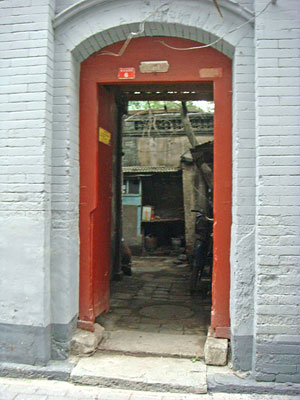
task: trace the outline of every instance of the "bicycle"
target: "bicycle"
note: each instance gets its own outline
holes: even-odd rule
[[[196,291],[198,282],[200,281],[207,261],[210,250],[212,250],[212,231],[213,219],[208,217],[200,210],[191,210],[192,212],[196,212],[196,218],[195,229],[196,237],[193,256],[192,269],[190,280],[190,291],[193,295]],[[210,263],[210,273],[211,275],[212,263]]]

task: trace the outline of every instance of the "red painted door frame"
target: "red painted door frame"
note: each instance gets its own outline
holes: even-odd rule
[[[96,316],[109,309],[110,256],[111,218],[112,184],[112,168],[113,146],[116,116],[115,94],[102,86],[96,85],[90,80],[81,81],[80,94],[81,103],[80,116],[80,224],[80,287],[79,320],[78,326],[85,329],[93,330],[93,324]],[[100,139],[100,128],[104,131]],[[97,109],[92,107],[97,103]]]
[[[98,160],[102,157],[98,142],[99,118],[108,119],[100,116],[107,113],[98,96],[99,86],[129,84],[174,83],[213,82],[215,107],[214,126],[214,256],[213,270],[211,326],[215,329],[216,336],[228,337],[230,324],[229,305],[230,279],[230,245],[232,190],[232,74],[231,60],[213,48],[206,48],[190,51],[178,51],[167,48],[159,43],[158,38],[144,37],[133,39],[121,57],[101,55],[101,51],[92,55],[81,64],[80,93],[80,278],[80,316],[81,326],[88,329],[92,327],[95,317],[99,311],[95,309],[93,296],[95,291],[93,256],[93,242],[95,238],[91,227],[90,210],[99,206],[99,184],[99,169]],[[140,61],[150,61],[168,60],[170,67],[168,73],[144,74],[139,72]],[[198,42],[177,38],[161,38],[170,45],[181,48],[199,46]],[[135,67],[135,79],[125,80],[118,80],[118,71],[120,67]],[[109,46],[103,50],[117,53],[124,42]],[[109,243],[109,238],[105,237],[103,243]],[[107,216],[112,209],[107,210]]]

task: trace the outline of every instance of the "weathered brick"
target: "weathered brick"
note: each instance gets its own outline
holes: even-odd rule
[[[283,374],[278,374],[276,377],[276,382],[281,383],[289,382],[296,383],[300,383],[300,375],[299,373],[295,374],[287,374],[281,373]]]

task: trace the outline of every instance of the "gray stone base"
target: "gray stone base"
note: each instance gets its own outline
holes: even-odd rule
[[[71,336],[76,327],[77,319],[77,315],[67,324],[53,324],[46,327],[8,324],[0,324],[0,361],[26,364],[31,365],[45,365],[50,359],[57,360],[61,360],[65,359],[69,356]]]
[[[8,324],[1,323],[0,326],[0,361],[14,362],[35,365],[45,365],[50,359],[50,326],[43,327]]]
[[[230,370],[225,371],[225,373],[219,372],[216,370],[219,368],[221,369],[226,367],[207,367],[207,381],[208,391],[211,392],[237,393],[266,394],[296,395],[300,393],[300,385],[292,383],[259,382],[256,381],[250,374],[239,377]]]
[[[243,336],[236,336],[232,335],[231,338],[232,362],[233,368],[234,370],[247,371],[252,370],[252,362],[253,340],[253,335]]]
[[[71,345],[71,339],[73,334],[76,329],[77,321],[77,315],[67,324],[51,324],[51,360],[64,360],[68,358],[70,351]]]
[[[45,366],[37,366],[23,364],[0,362],[0,377],[19,378],[38,379],[42,378],[63,381],[69,381],[72,369],[74,368],[74,364],[67,361],[51,361]]]

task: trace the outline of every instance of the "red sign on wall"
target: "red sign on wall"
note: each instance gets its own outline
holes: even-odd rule
[[[129,67],[127,68],[119,68],[118,73],[118,79],[135,79],[135,68],[133,67]]]

